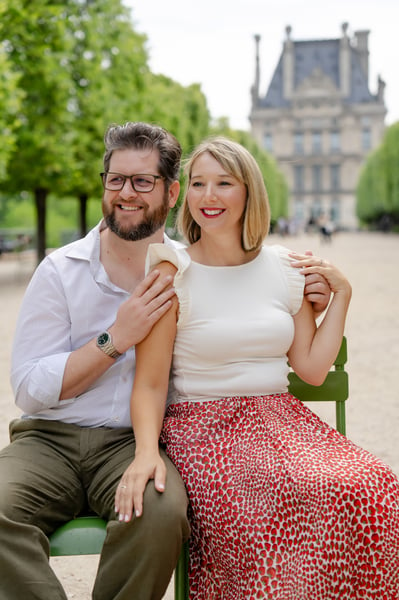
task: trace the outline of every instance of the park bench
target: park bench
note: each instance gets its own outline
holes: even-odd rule
[[[289,391],[300,400],[306,402],[335,402],[336,418],[336,429],[345,436],[346,431],[345,414],[345,402],[348,397],[348,375],[345,369],[347,358],[347,342],[344,336],[340,350],[332,368],[321,386],[312,386],[305,383],[293,372],[289,372]],[[63,525],[50,536],[50,556],[88,555],[100,553],[106,532],[106,522],[95,516],[81,516]],[[188,600],[188,545],[184,544],[174,575],[175,600]]]

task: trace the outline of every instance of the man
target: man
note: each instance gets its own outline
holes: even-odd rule
[[[135,367],[134,345],[143,339],[157,320],[169,309],[173,292],[170,279],[159,280],[156,272],[144,277],[145,257],[149,243],[159,242],[172,243],[164,234],[166,216],[178,199],[181,149],[177,140],[163,129],[141,122],[108,128],[105,136],[103,221],[84,238],[52,253],[40,264],[27,289],[17,324],[12,359],[11,379],[17,404],[25,413],[10,425],[11,444],[0,453],[0,569],[0,597],[9,600],[24,598],[66,600],[65,593],[48,563],[48,536],[62,523],[89,509],[109,522],[93,593],[94,600],[159,600],[163,597],[178,559],[182,543],[189,535],[185,488],[174,467],[167,458],[167,489],[160,494],[151,484],[145,489],[145,514],[127,523],[119,522],[114,505],[115,491],[122,474],[134,456],[134,443],[129,412],[129,403]],[[326,287],[316,281],[306,288],[321,311],[329,299]]]

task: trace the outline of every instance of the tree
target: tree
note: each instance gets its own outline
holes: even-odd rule
[[[47,2],[43,0],[32,0],[28,6],[20,0],[14,0],[5,10],[2,16],[2,24],[7,37],[5,41],[6,51],[14,73],[19,77],[19,87],[25,92],[18,115],[16,144],[9,166],[6,187],[10,192],[29,191],[34,193],[37,216],[37,238],[38,258],[39,262],[45,255],[45,231],[46,199],[50,189],[56,189],[61,182],[65,171],[69,169],[72,158],[73,138],[72,115],[68,108],[68,104],[71,81],[63,65],[65,58],[72,49],[65,34],[65,2]]]
[[[399,121],[388,128],[380,145],[374,152],[370,154],[360,174],[357,189],[357,216],[363,223],[380,226],[386,228],[399,223],[399,174],[397,166],[399,162]]]

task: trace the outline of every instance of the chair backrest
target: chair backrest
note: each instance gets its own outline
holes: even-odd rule
[[[336,408],[336,427],[339,432],[345,435],[346,431],[345,402],[349,395],[348,373],[345,370],[345,365],[347,361],[347,342],[346,337],[343,337],[341,347],[337,356],[334,362],[333,369],[328,374],[322,385],[318,386],[313,386],[300,379],[296,373],[292,372],[289,373],[289,391],[297,398],[304,402],[321,401],[334,401]]]

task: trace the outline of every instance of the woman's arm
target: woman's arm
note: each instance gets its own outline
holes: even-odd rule
[[[172,307],[154,326],[146,338],[136,346],[136,367],[131,398],[131,416],[136,445],[134,460],[125,471],[116,491],[115,504],[115,509],[119,516],[119,521],[127,521],[131,520],[133,508],[136,516],[141,516],[143,509],[143,496],[145,488],[149,480],[154,479],[156,489],[160,492],[165,490],[166,469],[163,461],[160,456],[158,443],[164,415],[176,328],[178,305],[177,297],[174,297]],[[176,268],[169,263],[165,262],[157,266],[162,276],[176,274]]]
[[[331,289],[333,296],[323,320],[319,327],[316,327],[311,306],[305,296],[301,309],[294,317],[295,331],[294,339],[288,354],[289,362],[296,373],[305,381],[313,385],[321,385],[336,357],[342,341],[346,316],[350,302],[352,290],[348,281],[338,269],[326,261],[321,261],[319,258],[291,253],[290,255],[300,267],[303,274],[319,273],[325,277]]]

